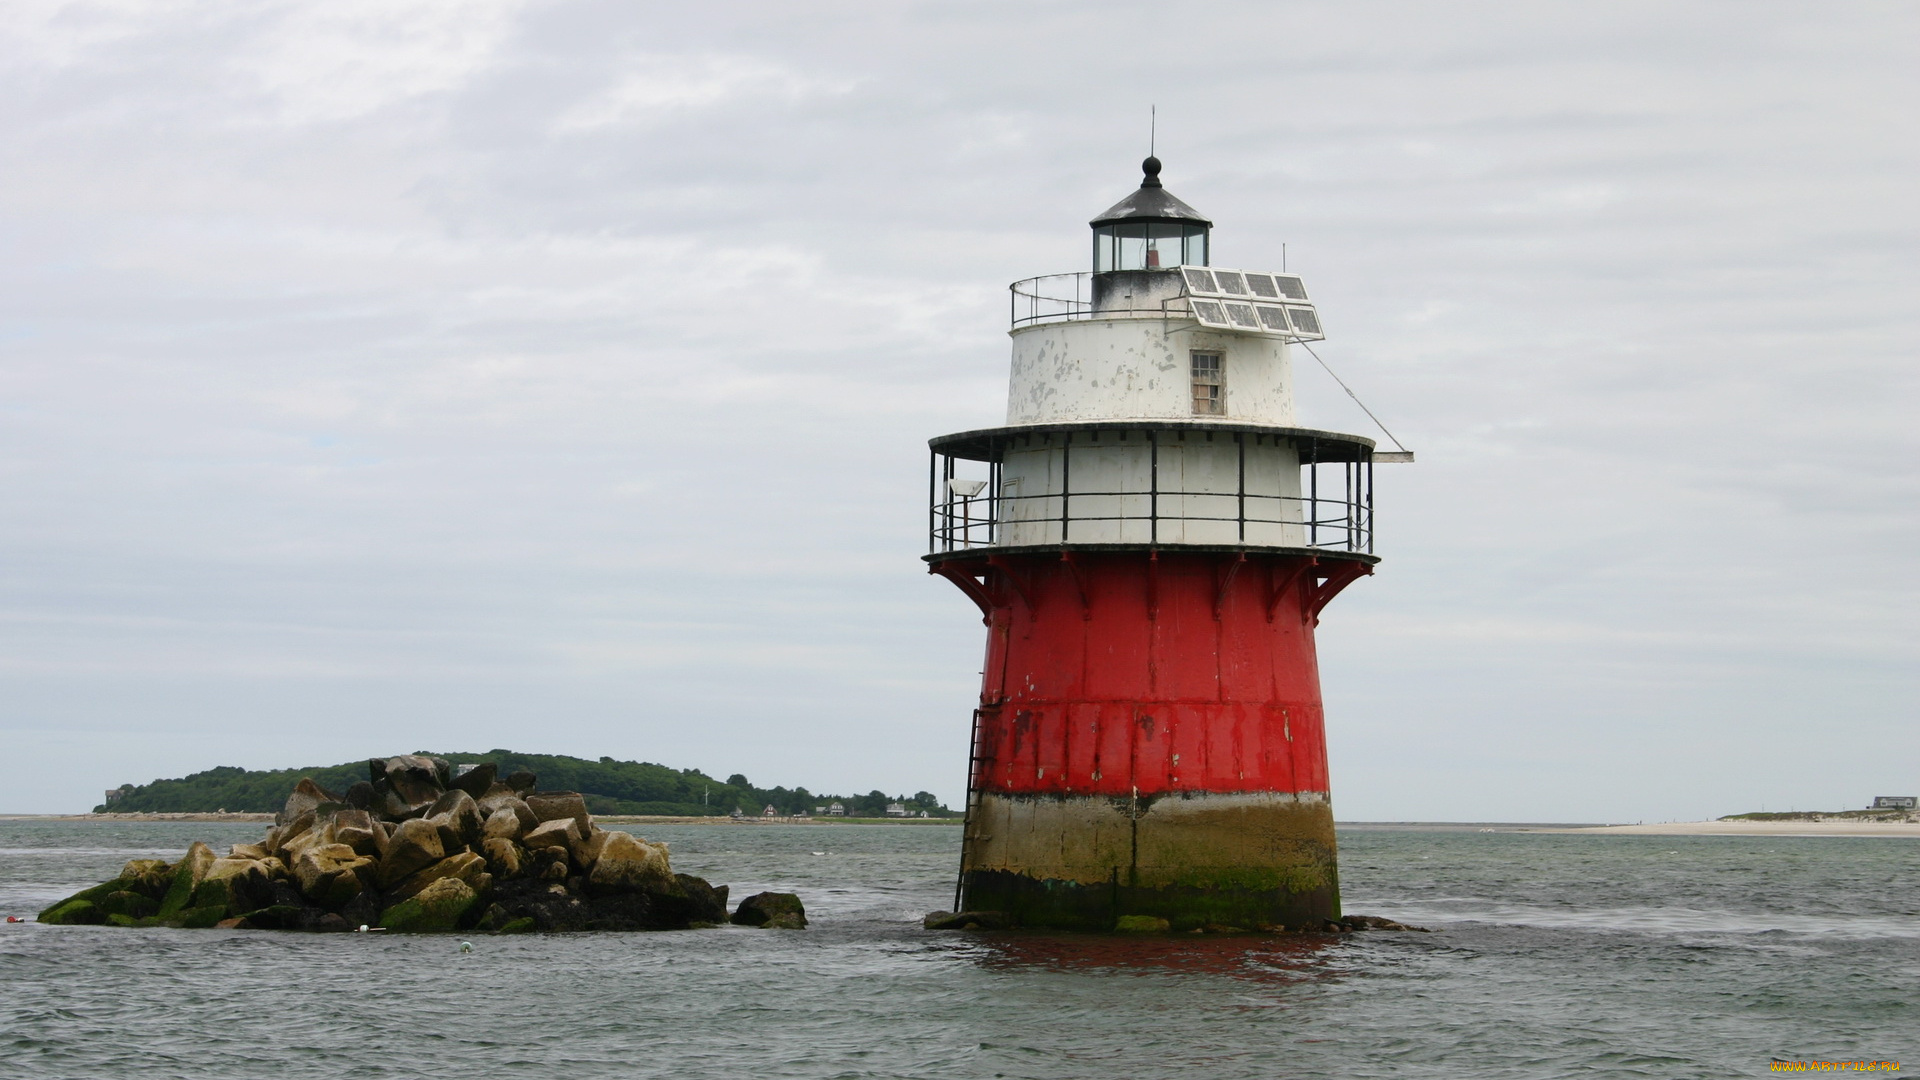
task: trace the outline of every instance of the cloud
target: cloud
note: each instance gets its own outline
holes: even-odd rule
[[[1920,16],[1896,6],[1625,6],[1230,4],[1182,15],[1183,52],[1136,32],[1151,6],[430,3],[375,4],[21,3],[0,31],[0,531],[0,733],[34,778],[15,809],[74,809],[130,775],[204,768],[214,746],[261,765],[358,757],[373,743],[509,745],[666,761],[825,787],[931,789],[956,799],[982,632],[970,604],[920,566],[926,437],[996,423],[1006,393],[1005,283],[1085,264],[1087,219],[1135,184],[1152,104],[1169,187],[1215,220],[1221,262],[1304,272],[1334,336],[1320,351],[1421,458],[1379,476],[1383,567],[1329,608],[1320,637],[1343,817],[1671,817],[1748,809],[1790,771],[1802,805],[1846,803],[1912,758],[1920,544],[1915,295],[1911,46]],[[1302,414],[1317,426],[1366,431],[1368,421],[1306,357],[1296,358]],[[1697,757],[1647,748],[1736,746],[1705,776]],[[1526,761],[1525,782],[1502,785],[1488,760]],[[100,733],[95,758],[70,752],[73,731]]]
[[[680,113],[742,102],[765,104],[790,103],[809,96],[848,94],[856,81],[805,76],[787,66],[748,55],[696,55],[654,54],[626,57],[619,65],[623,71],[612,83],[560,114],[555,127],[565,133],[648,126],[663,120],[662,114]]]

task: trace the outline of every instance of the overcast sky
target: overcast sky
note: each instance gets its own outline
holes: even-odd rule
[[[1420,459],[1379,473],[1381,568],[1330,607],[1320,629],[1336,813],[1343,819],[1635,821],[1847,805],[1920,790],[1920,396],[1918,392],[1920,8],[1910,3],[610,3],[363,0],[11,3],[0,33],[0,811],[84,811],[107,787],[226,764],[279,768],[421,749],[495,748],[633,758],[819,790],[959,793],[984,631],[970,601],[923,570],[925,439],[1004,418],[1007,282],[1085,266],[1088,219],[1136,186],[1154,104],[1168,188],[1215,221],[1215,261],[1304,273],[1330,331],[1324,354]],[[1300,356],[1303,423],[1372,434],[1367,419]]]

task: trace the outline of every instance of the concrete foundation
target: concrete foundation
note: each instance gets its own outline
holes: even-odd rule
[[[1246,928],[1313,925],[1339,915],[1335,841],[1330,803],[1320,794],[1251,793],[1174,793],[1151,798],[982,794],[970,821],[963,859],[964,907],[1005,912],[1019,925],[1108,931],[1122,914],[1165,917],[1176,931],[1211,924]]]

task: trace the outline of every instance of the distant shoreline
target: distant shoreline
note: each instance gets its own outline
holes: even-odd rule
[[[1711,821],[1583,827],[1564,831],[1586,834],[1670,836],[1747,836],[1770,837],[1820,836],[1856,837],[1920,837],[1920,822],[1880,822],[1853,820],[1791,821],[1716,820]]]
[[[1620,825],[1572,823],[1450,822],[1336,822],[1338,830],[1357,832],[1425,832],[1550,833],[1588,835],[1806,837],[1920,837],[1920,822],[1711,820],[1707,821]],[[961,826],[962,818],[886,818],[798,817],[792,818],[595,815],[595,821],[632,825],[773,826],[806,825]],[[260,823],[273,821],[275,815],[263,813],[152,813],[109,814],[0,814],[0,821],[139,823]]]

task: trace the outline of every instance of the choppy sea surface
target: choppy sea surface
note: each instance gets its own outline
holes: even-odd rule
[[[1344,828],[1340,836],[1345,910],[1426,925],[1436,933],[1273,938],[1142,938],[922,931],[921,914],[950,906],[959,829],[927,826],[678,826],[639,830],[671,844],[675,868],[732,886],[735,899],[766,888],[800,893],[814,925],[804,932],[727,929],[647,934],[469,937],[469,954],[454,937],[127,929],[0,924],[0,1075],[8,1078],[521,1077],[933,1078],[1730,1077],[1767,1074],[1770,1060],[1898,1060],[1920,1071],[1920,840],[1909,838],[1640,837],[1441,829]],[[52,900],[111,877],[129,857],[177,858],[192,839],[223,847],[258,836],[256,825],[0,821],[0,914],[30,915]]]

